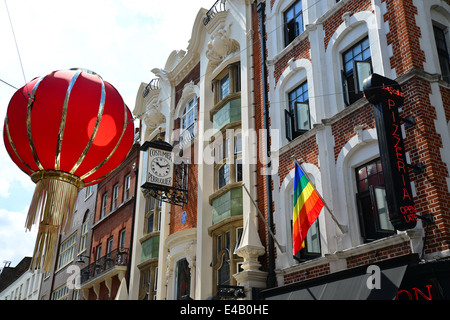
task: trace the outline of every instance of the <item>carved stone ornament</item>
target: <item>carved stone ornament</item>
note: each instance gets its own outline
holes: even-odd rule
[[[211,39],[208,44],[208,48],[206,54],[212,66],[216,66],[220,64],[228,55],[234,52],[239,50],[239,43],[235,40],[230,37],[230,30],[231,24],[226,28],[222,27],[217,30],[213,35],[212,33]]]
[[[164,115],[160,112],[161,107],[160,103],[156,103],[147,108],[147,110],[144,116],[143,120],[146,126],[146,132],[145,134],[146,136],[150,134],[157,128],[162,124],[165,124],[166,120]]]

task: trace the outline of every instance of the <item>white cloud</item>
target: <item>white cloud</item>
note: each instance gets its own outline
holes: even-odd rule
[[[12,261],[11,266],[15,266],[26,256],[31,256],[33,252],[37,232],[32,229],[30,232],[25,230],[25,223],[28,207],[21,212],[16,212],[8,211],[4,209],[0,209],[0,264],[4,261]]]

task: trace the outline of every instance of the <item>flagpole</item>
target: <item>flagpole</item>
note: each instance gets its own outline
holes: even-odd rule
[[[340,224],[329,207],[328,206],[321,195],[317,190],[316,186],[314,184],[309,178],[306,173],[301,164],[296,158],[294,155],[292,157],[297,165],[298,165],[305,175],[309,182],[313,187],[316,190],[317,194],[323,203],[325,207],[328,211],[329,212],[332,219],[337,225],[342,233],[343,234],[347,233],[347,229],[348,230],[346,226]]]
[[[266,226],[267,229],[270,234],[281,252],[281,253],[285,253],[286,249],[286,247],[279,244],[275,236],[269,227],[267,222],[259,209],[256,203],[253,199],[245,185],[246,184],[242,184],[242,185],[246,191],[250,199],[257,210],[258,213],[260,217],[263,221]]]

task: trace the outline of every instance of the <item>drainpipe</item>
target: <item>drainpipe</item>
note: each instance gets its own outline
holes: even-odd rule
[[[265,54],[266,50],[265,39],[265,2],[260,2],[257,6],[257,11],[259,14],[260,29],[261,51],[262,82],[263,98],[263,105],[264,127],[266,134],[266,157],[270,159],[270,147],[269,143],[270,139],[269,128],[268,91],[267,93],[267,73],[266,58]],[[275,275],[274,241],[269,232],[268,241],[268,282],[268,288],[274,287],[276,282]],[[274,232],[273,227],[272,194],[272,181],[270,173],[266,171],[266,187],[268,211],[267,210],[268,226],[272,232]],[[267,168],[271,167],[271,162],[269,161]]]
[[[137,156],[135,160],[136,166],[133,170],[135,175],[134,193],[134,197],[132,213],[132,224],[130,238],[130,244],[128,256],[126,276],[127,291],[129,298],[131,294],[129,290],[130,288],[131,267],[132,263],[133,243],[135,223],[136,210],[136,206],[138,190],[138,185],[139,165],[139,161],[140,151],[139,146],[136,151]]]

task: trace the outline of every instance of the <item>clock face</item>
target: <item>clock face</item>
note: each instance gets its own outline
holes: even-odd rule
[[[154,158],[153,158],[150,164],[150,169],[154,175],[158,176],[159,177],[165,177],[169,175],[171,171],[171,166],[170,161],[163,157],[156,157]]]

